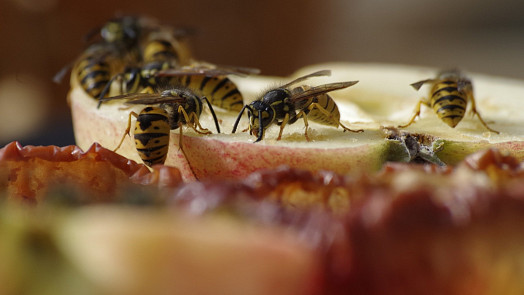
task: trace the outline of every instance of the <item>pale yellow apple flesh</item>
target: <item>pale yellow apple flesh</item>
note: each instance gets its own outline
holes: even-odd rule
[[[366,172],[378,170],[386,160],[407,160],[405,148],[396,138],[387,138],[389,128],[407,123],[411,117],[415,106],[421,97],[428,95],[428,89],[423,87],[418,93],[409,85],[414,82],[434,77],[439,70],[427,68],[378,64],[332,63],[307,67],[286,78],[258,76],[244,77],[231,77],[237,84],[247,103],[260,97],[265,91],[288,82],[297,77],[322,69],[331,69],[332,76],[312,78],[304,83],[313,86],[342,81],[360,80],[356,85],[330,94],[335,100],[341,112],[341,122],[352,129],[365,129],[363,133],[343,132],[341,128],[320,125],[310,121],[309,135],[312,140],[308,142],[304,136],[304,124],[302,120],[285,127],[281,141],[276,141],[280,127],[275,125],[268,128],[263,141],[254,144],[256,137],[241,131],[248,127],[247,114],[243,117],[235,134],[231,134],[233,125],[238,114],[215,108],[223,132],[217,135],[210,113],[205,110],[201,117],[201,124],[214,133],[210,135],[199,135],[189,128],[183,130],[183,154],[179,147],[179,130],[172,131],[169,153],[165,164],[179,167],[185,180],[211,178],[241,178],[256,170],[284,165],[311,170],[332,170],[338,173]],[[455,128],[451,128],[441,121],[432,110],[423,106],[421,116],[409,127],[397,131],[431,136],[433,140],[429,147],[443,163],[454,164],[473,152],[489,147],[495,147],[506,150],[519,159],[524,159],[524,118],[521,114],[521,100],[524,95],[524,88],[519,81],[508,79],[471,74],[478,110],[490,127],[501,133],[488,132],[476,117],[466,116]],[[110,149],[114,149],[122,137],[131,111],[138,113],[144,106],[127,107],[122,101],[105,103],[100,109],[96,108],[97,102],[81,89],[73,76],[69,99],[71,107],[77,144],[85,149],[95,141]],[[131,134],[117,152],[140,163]],[[131,131],[135,127],[133,118]]]

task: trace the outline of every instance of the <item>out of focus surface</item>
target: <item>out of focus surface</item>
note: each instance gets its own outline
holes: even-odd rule
[[[15,139],[25,144],[46,144],[65,145],[74,143],[71,123],[66,97],[69,86],[67,79],[60,85],[53,84],[52,78],[61,68],[76,58],[86,45],[82,39],[90,31],[117,14],[145,15],[157,18],[163,23],[192,28],[195,33],[190,40],[197,58],[219,64],[259,67],[264,75],[288,75],[303,66],[320,62],[339,61],[400,63],[431,66],[440,68],[459,67],[469,71],[524,79],[524,19],[520,16],[524,8],[524,2],[516,0],[486,1],[462,1],[442,0],[437,2],[408,0],[391,1],[361,0],[346,1],[338,0],[245,1],[241,0],[219,1],[119,0],[115,1],[15,0],[1,0],[0,5],[0,102],[0,146]]]

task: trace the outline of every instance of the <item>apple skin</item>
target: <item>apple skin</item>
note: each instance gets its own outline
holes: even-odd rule
[[[240,179],[260,169],[274,168],[283,165],[296,168],[303,168],[311,171],[328,170],[343,174],[379,170],[384,160],[382,154],[385,149],[383,144],[368,144],[351,148],[300,148],[270,145],[258,144],[251,142],[227,142],[204,138],[190,137],[184,139],[184,144],[188,161],[198,179],[215,178]],[[177,154],[170,154],[176,159],[168,158],[168,164],[176,161]]]

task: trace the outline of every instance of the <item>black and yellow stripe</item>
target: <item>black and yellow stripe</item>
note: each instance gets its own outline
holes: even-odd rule
[[[92,56],[88,56],[88,57],[81,59],[78,63],[75,68],[77,72],[77,78],[80,83],[81,87],[92,97],[97,98],[108,83],[111,79],[110,65],[104,58]]]
[[[431,106],[439,118],[444,122],[451,127],[455,127],[462,119],[464,117],[467,105],[467,99],[466,94],[458,90],[458,84],[456,80],[449,79],[440,81],[434,84],[431,91]]]
[[[154,164],[162,164],[166,159],[169,147],[170,126],[167,112],[164,109],[156,107],[145,107],[140,113],[137,118],[134,133],[135,145],[140,157],[144,163],[150,166]]]
[[[159,39],[157,40],[152,40],[148,42],[144,49],[143,54],[143,59],[145,63],[163,61],[177,61],[179,58],[178,54],[173,46],[170,41],[164,40]]]
[[[238,89],[235,83],[230,80],[227,76],[217,76],[195,75],[183,75],[175,78],[181,85],[199,92],[210,100],[211,104],[222,108],[228,110],[237,112],[241,110],[244,104],[242,95]]]
[[[340,122],[340,113],[338,107],[332,97],[327,94],[321,94],[316,96],[299,103],[296,103],[295,108],[298,109],[303,109],[307,115],[307,119],[323,125],[338,127]],[[295,93],[300,93],[305,91],[311,87],[304,85],[294,88],[293,91]],[[317,108],[307,109],[314,103],[323,108],[327,112],[324,112]],[[326,114],[329,113],[329,116]]]
[[[325,125],[338,127],[340,123],[340,113],[338,108],[336,104],[332,98],[328,94],[324,94],[315,97],[313,101],[317,103],[331,115],[328,116],[323,112],[316,108],[312,109],[307,115],[308,119],[317,123]]]

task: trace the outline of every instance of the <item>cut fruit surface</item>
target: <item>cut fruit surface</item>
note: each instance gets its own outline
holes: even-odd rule
[[[311,141],[305,140],[303,119],[285,127],[281,141],[276,140],[279,130],[277,125],[269,127],[262,142],[254,143],[257,137],[241,131],[248,128],[247,114],[241,119],[236,134],[230,134],[238,114],[215,108],[223,132],[219,134],[201,135],[184,127],[183,154],[179,147],[179,130],[171,131],[169,152],[165,164],[179,168],[185,180],[213,177],[226,178],[241,178],[261,168],[272,168],[282,165],[314,171],[324,169],[342,173],[377,171],[387,160],[410,161],[414,159],[413,152],[400,137],[391,136],[389,130],[408,122],[417,103],[429,90],[424,87],[418,92],[411,87],[411,83],[436,76],[438,69],[380,64],[329,63],[303,68],[288,78],[256,76],[246,77],[231,77],[247,100],[244,104],[258,98],[267,90],[286,83],[297,77],[323,69],[331,70],[332,76],[311,78],[303,83],[313,86],[336,82],[360,80],[355,86],[329,93],[340,108],[342,123],[352,129],[364,129],[364,133],[343,132],[341,128],[325,126],[310,122],[309,133]],[[451,128],[439,119],[432,110],[423,106],[420,117],[410,126],[394,132],[406,134],[420,134],[432,139],[429,146],[420,141],[421,149],[429,149],[431,155],[444,164],[456,164],[469,154],[485,148],[496,147],[503,151],[507,151],[519,159],[523,159],[524,117],[520,116],[521,99],[524,95],[524,88],[519,81],[476,74],[471,74],[478,111],[491,127],[501,133],[488,132],[476,117],[466,116],[455,128]],[[127,106],[115,101],[103,104],[100,110],[96,108],[97,102],[83,91],[72,76],[72,88],[69,95],[77,144],[84,149],[96,141],[111,150],[117,146],[127,125],[128,116],[131,111],[140,112],[143,106]],[[119,153],[140,163],[131,134],[124,141]],[[200,118],[202,126],[214,132],[214,124],[209,111],[205,110]]]

